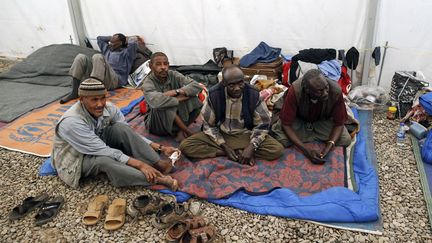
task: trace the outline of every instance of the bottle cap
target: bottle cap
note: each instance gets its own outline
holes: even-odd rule
[[[388,107],[388,111],[392,112],[396,112],[397,110],[397,108],[393,106],[389,106],[391,107]]]

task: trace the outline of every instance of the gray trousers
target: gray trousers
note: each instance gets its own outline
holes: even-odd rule
[[[333,128],[333,121],[329,120],[321,120],[311,123],[296,119],[292,126],[295,132],[298,137],[303,143],[307,143],[315,141],[328,141],[331,132]],[[284,131],[280,120],[278,120],[272,127],[271,135],[285,147],[288,147],[292,145],[292,143],[286,135]],[[351,137],[345,126],[339,139],[335,143],[335,145],[340,146],[346,146],[350,145],[351,141]]]
[[[146,115],[144,119],[146,128],[148,129],[150,133],[157,135],[166,136],[175,136],[181,129],[175,124],[174,120],[176,115],[180,117],[186,126],[188,126],[196,120],[199,115],[201,110],[202,104],[197,97],[193,97],[188,100],[180,102],[177,107],[172,107],[164,109],[150,109]]]
[[[141,185],[146,186],[150,185],[145,176],[140,170],[106,156],[101,156],[85,155],[82,163],[82,177],[90,177],[98,175],[100,173],[105,173],[112,185],[117,187]],[[101,136],[101,138],[109,147],[121,150],[126,155],[144,162],[152,166],[160,160],[159,155],[135,132],[127,125],[120,123],[116,123],[105,128]]]
[[[91,59],[87,56],[83,54],[78,54],[75,58],[71,67],[69,73],[72,77],[82,81],[90,77],[93,77],[103,82],[105,86],[108,90],[113,90],[117,88],[119,83],[117,75],[112,68],[106,61],[102,54],[94,54]]]
[[[218,152],[218,151],[223,152],[222,148],[213,141],[209,136],[202,132],[199,132],[187,138],[180,143],[179,149],[187,156],[191,158],[197,159],[214,158]],[[282,155],[284,148],[280,143],[270,136],[266,136],[266,137],[259,147],[254,153],[256,158],[261,159],[271,160],[278,159]],[[222,135],[225,140],[226,144],[234,150],[246,148],[250,143],[250,132],[239,134],[228,134],[221,132]]]

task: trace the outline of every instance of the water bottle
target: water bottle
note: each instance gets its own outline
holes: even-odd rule
[[[398,128],[396,142],[397,145],[402,147],[405,146],[406,134],[405,125],[404,123],[400,123],[399,130]]]

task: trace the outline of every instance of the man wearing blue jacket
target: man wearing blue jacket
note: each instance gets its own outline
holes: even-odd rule
[[[128,38],[124,35],[120,33],[111,36],[97,36],[97,42],[102,54],[95,54],[90,58],[83,54],[78,54],[75,58],[69,72],[73,79],[72,82],[72,92],[67,96],[60,100],[61,105],[73,99],[78,98],[78,89],[81,82],[90,77],[94,78],[103,82],[107,90],[112,90],[127,84],[128,75],[130,71],[135,58],[137,46],[136,42],[136,38]]]

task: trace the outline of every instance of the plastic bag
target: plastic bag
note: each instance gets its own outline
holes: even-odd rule
[[[383,109],[386,105],[389,99],[387,93],[385,89],[381,87],[375,86],[362,85],[355,88],[349,92],[348,97],[350,101],[350,106],[359,109],[368,110],[379,109]]]

